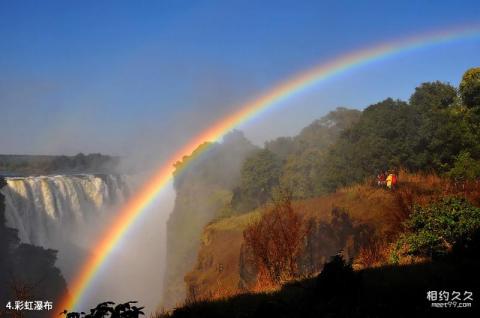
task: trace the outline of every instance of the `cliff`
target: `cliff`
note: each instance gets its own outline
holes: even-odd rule
[[[447,180],[434,176],[406,174],[401,172],[399,189],[394,192],[375,186],[369,182],[359,185],[341,189],[332,194],[306,200],[293,201],[293,207],[302,217],[302,223],[309,228],[297,260],[298,269],[295,279],[314,276],[320,272],[324,264],[334,255],[341,251],[345,259],[353,259],[354,268],[359,269],[387,265],[392,243],[403,229],[403,223],[415,204],[426,204],[437,200],[447,194],[461,194],[468,197],[473,204],[479,205],[480,199],[478,184],[472,191],[454,188]],[[242,293],[273,290],[279,287],[266,283],[259,276],[258,266],[252,259],[244,237],[244,231],[262,217],[262,209],[258,209],[247,214],[216,220],[206,226],[203,232],[196,262],[193,268],[185,277],[187,288],[187,302],[218,299]],[[418,259],[409,262],[418,262],[422,260]]]
[[[241,132],[235,131],[225,137],[222,143],[201,145],[195,152],[176,165],[178,173],[175,174],[175,184],[176,196],[175,205],[167,223],[167,264],[164,279],[164,293],[162,299],[161,306],[171,308],[184,302],[186,295],[184,275],[194,267],[197,255],[202,230],[207,223],[224,213],[231,201],[233,188],[240,177],[240,166],[244,159],[256,148],[245,138]],[[194,157],[195,161],[188,165],[189,159]],[[208,151],[204,151],[203,147],[208,147]],[[187,169],[181,169],[185,163]]]
[[[205,227],[202,236],[198,255],[194,269],[185,276],[185,281],[187,285],[188,299],[192,300],[201,299],[213,299],[236,294],[247,289],[246,285],[251,279],[248,274],[247,265],[242,262],[243,230],[252,222],[261,217],[258,211],[243,215],[227,218],[212,222]]]

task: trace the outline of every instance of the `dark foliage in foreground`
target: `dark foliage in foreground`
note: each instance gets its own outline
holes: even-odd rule
[[[92,308],[88,314],[84,312],[69,312],[66,310],[60,314],[64,314],[68,318],[102,318],[106,317],[113,318],[138,318],[145,313],[141,310],[145,307],[138,307],[134,305],[138,301],[131,301],[124,303],[119,304],[114,307],[115,303],[110,301],[109,301],[98,304],[95,308]]]
[[[417,316],[428,317],[437,317],[444,315],[459,317],[477,315],[478,307],[474,296],[473,308],[431,308],[431,304],[426,297],[428,291],[454,290],[465,291],[472,291],[474,295],[478,295],[479,276],[478,269],[480,264],[478,243],[460,247],[443,259],[430,263],[386,266],[354,272],[350,264],[340,256],[335,256],[324,268],[321,274],[314,278],[285,285],[280,291],[273,293],[245,294],[222,300],[192,303],[176,309],[172,312],[158,316],[158,318],[219,317],[413,317]],[[476,239],[480,239],[477,234]]]

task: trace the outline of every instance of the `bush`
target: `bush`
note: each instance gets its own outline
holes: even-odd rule
[[[68,318],[102,318],[106,317],[113,318],[138,318],[142,315],[144,315],[143,308],[145,307],[138,307],[135,305],[138,301],[131,301],[124,303],[117,304],[116,307],[114,302],[108,301],[99,304],[94,308],[90,309],[90,313],[80,312],[68,312],[68,310],[64,310],[61,314],[63,314]]]
[[[293,208],[291,200],[291,194],[285,191],[279,191],[282,193],[275,200],[273,205],[264,213],[259,221],[250,225],[243,233],[246,245],[252,252],[255,264],[258,269],[266,274],[270,282],[277,285],[294,278],[297,272],[297,259],[301,251],[303,241],[307,233],[303,225],[301,216]]]
[[[400,249],[405,248],[407,254],[433,257],[443,255],[451,251],[454,244],[461,240],[469,240],[476,230],[480,228],[480,208],[475,207],[463,198],[447,197],[438,202],[425,207],[416,207],[406,224],[409,233],[402,236],[397,244],[397,253]]]

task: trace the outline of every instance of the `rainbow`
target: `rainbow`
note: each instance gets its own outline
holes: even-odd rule
[[[196,156],[184,157],[193,152],[198,146],[206,141],[218,141],[226,133],[237,126],[260,114],[265,110],[312,86],[348,70],[397,54],[429,46],[462,39],[474,38],[480,34],[480,25],[458,27],[385,43],[349,53],[316,66],[287,80],[274,87],[261,96],[246,103],[235,112],[226,117],[219,120],[209,128],[199,134],[170,157],[139,190],[118,212],[118,216],[101,238],[91,257],[87,259],[76,276],[70,284],[70,293],[66,294],[56,307],[60,311],[55,311],[53,316],[57,317],[59,312],[66,308],[73,309],[81,300],[99,270],[106,261],[111,252],[120,242],[123,236],[135,221],[169,183],[173,177],[175,163],[187,157],[186,162],[180,169],[184,169]],[[202,153],[208,147],[204,147],[196,153]]]

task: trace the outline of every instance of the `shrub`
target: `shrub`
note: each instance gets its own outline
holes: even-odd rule
[[[303,225],[302,218],[293,208],[291,200],[291,194],[280,190],[281,194],[274,200],[274,204],[264,213],[259,221],[249,226],[244,232],[245,245],[251,250],[254,260],[255,265],[266,274],[271,282],[278,285],[295,277],[297,270],[297,259],[301,250],[304,238],[307,233]]]
[[[406,222],[406,226],[408,233],[403,235],[397,244],[396,253],[404,248],[407,254],[433,257],[443,255],[451,251],[454,244],[460,240],[469,240],[475,231],[480,228],[480,208],[475,207],[469,203],[466,199],[454,197],[448,197],[425,207],[416,206],[414,211]]]
[[[116,303],[109,301],[98,304],[95,308],[90,309],[90,313],[80,312],[69,312],[68,310],[64,310],[61,314],[65,315],[68,318],[105,318],[107,317],[112,318],[138,318],[142,315],[144,315],[143,308],[145,307],[137,307],[136,305],[137,301],[131,301],[114,305]]]

